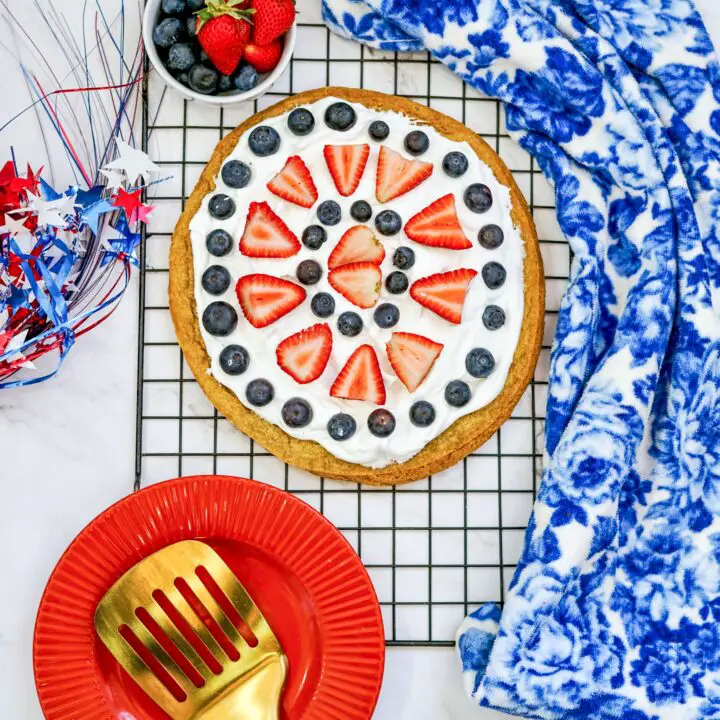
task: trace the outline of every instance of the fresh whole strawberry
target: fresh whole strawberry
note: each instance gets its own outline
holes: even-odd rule
[[[295,20],[296,13],[294,0],[252,0],[252,8],[254,12],[254,22],[253,39],[255,44],[263,46],[267,45],[287,32],[292,26]]]
[[[251,35],[251,26],[249,20],[253,11],[239,7],[246,1],[244,0],[207,0],[206,7],[197,13],[198,19],[198,38],[201,45],[217,69],[223,74],[228,76],[235,72],[243,57],[244,52]]]
[[[253,43],[249,43],[245,48],[245,59],[251,65],[260,73],[264,73],[272,71],[277,65],[282,54],[283,47],[281,41],[277,39],[266,45],[261,45]]]

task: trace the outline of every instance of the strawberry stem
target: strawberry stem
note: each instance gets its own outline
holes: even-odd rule
[[[240,7],[245,1],[245,0],[206,0],[206,7],[196,12],[199,22],[197,30],[200,31],[206,23],[215,18],[227,15],[237,20],[251,22],[252,15],[255,11],[254,8],[250,8],[244,9]]]

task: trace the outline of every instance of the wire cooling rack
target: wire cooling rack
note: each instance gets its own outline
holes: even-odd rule
[[[551,188],[528,155],[507,136],[501,104],[481,96],[424,53],[400,54],[373,51],[332,35],[322,24],[317,0],[300,0],[297,46],[291,66],[269,94],[255,102],[224,110],[186,101],[151,76],[147,90],[145,141],[152,158],[175,179],[160,186],[143,251],[141,272],[136,487],[180,475],[216,473],[251,477],[293,492],[318,509],[340,529],[360,555],[373,580],[382,607],[388,645],[451,645],[458,625],[467,613],[486,601],[502,602],[521,549],[541,467],[549,349],[569,265],[569,249],[556,222]],[[480,134],[505,160],[530,204],[538,229],[547,278],[547,309],[543,347],[535,377],[508,421],[486,444],[455,467],[422,481],[387,489],[327,481],[283,464],[234,428],[207,401],[184,362],[173,331],[167,299],[169,245],[173,226],[201,171],[219,140],[248,116],[290,94],[326,85],[361,87],[404,96],[455,117]]]

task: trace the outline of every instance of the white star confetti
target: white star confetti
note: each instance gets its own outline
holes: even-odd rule
[[[153,173],[157,173],[161,172],[161,168],[152,161],[147,154],[142,151],[132,147],[119,138],[116,141],[120,157],[104,167],[102,171],[111,170],[119,170],[125,172],[129,182],[134,183],[139,176],[148,181]]]

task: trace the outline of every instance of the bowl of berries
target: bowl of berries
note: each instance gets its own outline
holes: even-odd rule
[[[267,92],[289,64],[294,48],[296,33],[294,0],[147,0],[143,24],[144,43],[152,65],[166,83],[188,98],[216,105],[227,105],[251,100]]]

